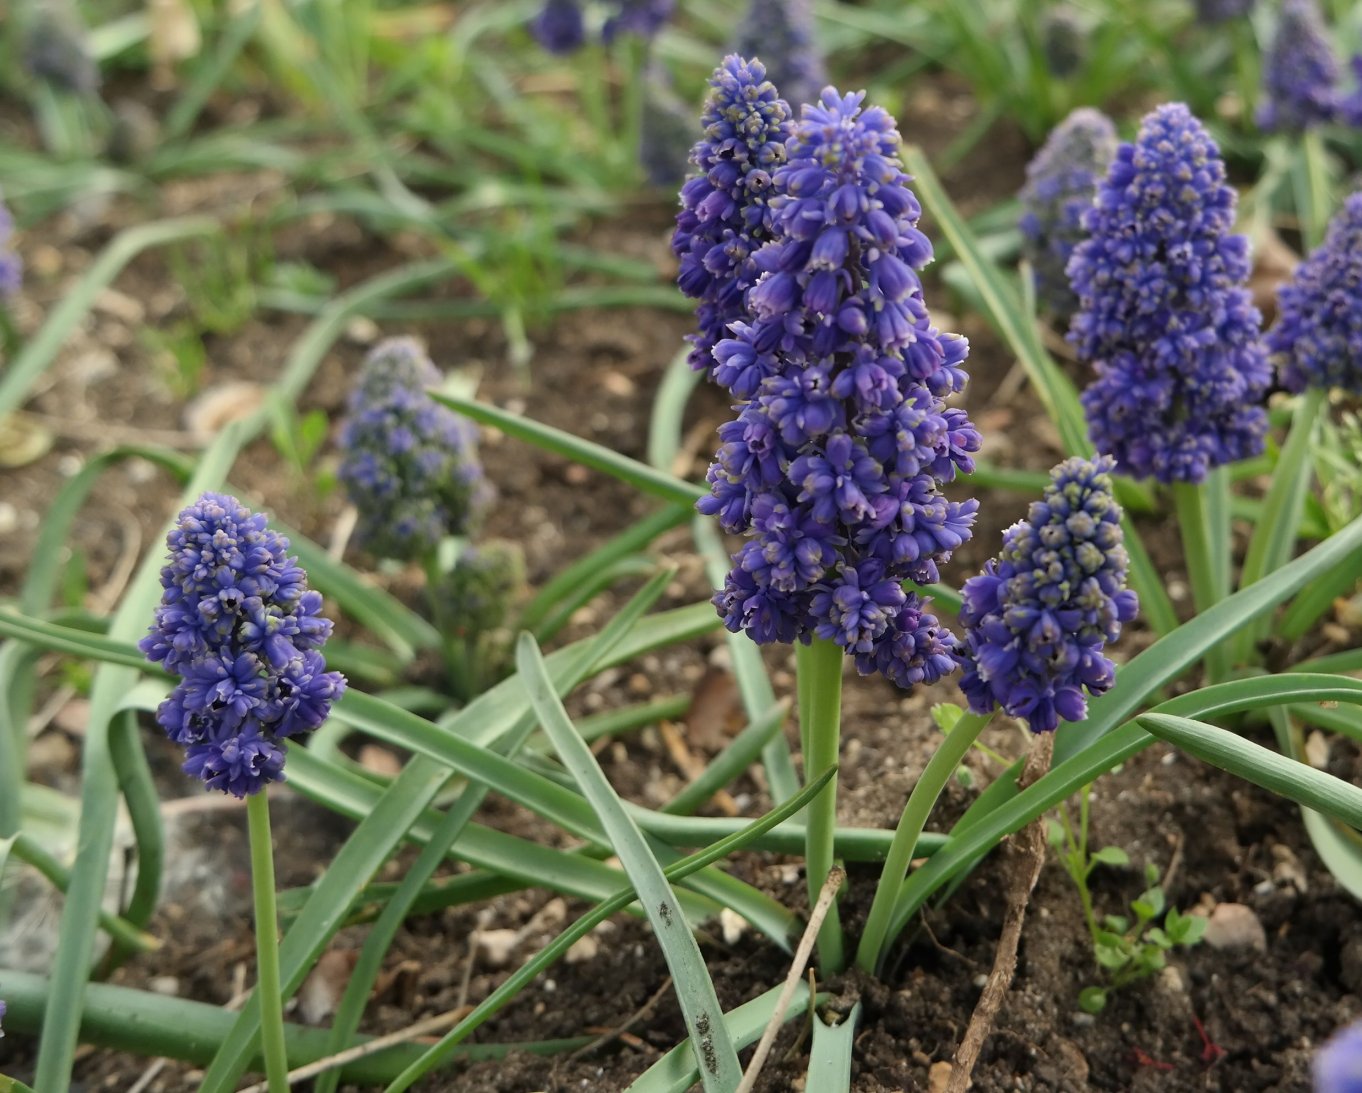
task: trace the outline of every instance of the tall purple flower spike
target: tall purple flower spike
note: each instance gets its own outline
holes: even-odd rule
[[[1300,132],[1314,126],[1338,120],[1343,103],[1339,89],[1340,72],[1339,65],[1315,0],[1284,0],[1275,32],[1263,59],[1263,98],[1255,115],[1259,127],[1266,131]]]
[[[1245,286],[1250,269],[1246,237],[1233,233],[1235,192],[1228,186],[1218,148],[1184,104],[1168,104],[1145,117],[1135,144],[1123,143],[1083,222],[1088,238],[1076,245],[1067,270],[1080,305],[1072,316],[1069,338],[1083,360],[1093,363],[1098,376],[1081,395],[1092,439],[1099,451],[1113,455],[1124,473],[1166,482],[1201,482],[1212,468],[1261,453],[1268,422],[1262,403],[1271,379],[1257,311]]]
[[[960,618],[966,636],[959,657],[964,669],[960,685],[974,713],[987,714],[1000,706],[1008,715],[1026,720],[1033,732],[1054,731],[1060,719],[1079,722],[1087,717],[1087,694],[1100,695],[1114,683],[1114,664],[1102,654],[1104,647],[1118,639],[1122,624],[1134,619],[1138,605],[1135,593],[1125,587],[1128,565],[1120,523],[1121,510],[1112,493],[1111,457],[1099,457],[1093,463],[1075,457],[1055,467],[1042,501],[1032,503],[1027,518],[1005,530],[1003,551],[963,585]]]
[[[981,439],[964,412],[943,402],[964,386],[967,342],[931,327],[916,270],[931,260],[931,245],[916,225],[921,210],[896,157],[900,138],[888,113],[827,88],[817,106],[807,106],[787,145],[787,163],[774,174],[770,239],[754,257],[760,277],[747,296],[748,314],[714,350],[718,375],[741,398],[735,419],[720,428],[721,445],[708,474],[711,492],[697,507],[747,539],[714,602],[731,631],[745,631],[758,643],[829,638],[853,655],[861,673],[881,672],[902,687],[935,679],[953,669],[954,639],[901,583],[936,581],[937,569],[970,534],[978,503],[947,501],[940,488],[971,468]]]
[[[150,632],[138,645],[148,657],[182,678],[156,716],[169,738],[186,748],[185,771],[214,789],[242,797],[259,792],[270,782],[284,780],[284,739],[301,739],[320,726],[345,688],[344,676],[327,670],[320,651],[333,627],[321,614],[322,596],[308,589],[305,573],[287,553],[288,541],[230,496],[209,492],[181,512],[167,538],[168,560],[161,573],[163,596]]]

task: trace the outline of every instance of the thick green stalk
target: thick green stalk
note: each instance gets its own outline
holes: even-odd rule
[[[801,729],[806,748],[804,759],[806,781],[814,780],[838,764],[840,741],[841,689],[844,654],[842,648],[829,640],[816,638],[807,646],[797,645],[797,666]],[[806,867],[810,906],[816,903],[834,862],[834,836],[836,824],[836,775],[810,804],[807,812]],[[837,905],[835,901],[818,933],[818,956],[821,973],[826,977],[840,972],[845,964],[843,937]]]
[[[275,881],[268,798],[263,790],[247,797],[247,808],[257,947],[257,992],[261,1008],[261,1046],[270,1093],[289,1093],[288,1064],[284,1033],[275,897]]]
[[[1172,489],[1196,611],[1201,615],[1222,599],[1219,571],[1228,569],[1229,557],[1216,557],[1215,544],[1228,538],[1219,536],[1211,525],[1212,515],[1205,483],[1174,482]],[[1216,682],[1227,677],[1229,670],[1229,638],[1214,643],[1206,652],[1205,665],[1208,682]]]
[[[938,746],[910,794],[895,831],[860,942],[856,959],[857,966],[868,973],[875,974],[881,965],[889,943],[888,929],[909,866],[914,857],[927,820],[944,787],[992,716],[966,713]]]

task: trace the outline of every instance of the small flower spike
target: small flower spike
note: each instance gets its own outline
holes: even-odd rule
[[[960,685],[974,713],[987,714],[999,706],[1009,715],[1027,721],[1033,732],[1054,731],[1060,719],[1079,722],[1087,717],[1086,694],[1100,695],[1114,683],[1114,664],[1103,655],[1104,646],[1118,639],[1122,624],[1134,619],[1138,605],[1135,593],[1126,588],[1128,560],[1120,524],[1121,510],[1112,493],[1111,457],[1100,457],[1092,463],[1075,457],[1055,467],[1042,501],[1032,503],[1027,519],[1005,530],[1003,551],[963,585],[960,618],[966,637],[959,658],[964,670]]]
[[[319,727],[346,687],[343,675],[326,671],[321,651],[333,624],[321,615],[322,596],[308,589],[306,574],[287,553],[288,541],[230,496],[209,492],[181,512],[167,539],[169,557],[160,575],[164,594],[149,633],[138,645],[147,656],[181,679],[156,716],[169,738],[186,749],[185,771],[212,788],[243,798],[284,777],[284,739],[300,739]]]
[[[1031,265],[1038,299],[1053,314],[1066,319],[1079,303],[1070,286],[1066,268],[1074,247],[1087,236],[1082,224],[1083,215],[1093,204],[1101,181],[1115,156],[1118,142],[1114,124],[1098,110],[1079,107],[1054,129],[1027,169],[1027,180],[1019,195],[1023,213],[1019,221],[1023,254]]]
[[[1284,0],[1275,32],[1263,59],[1263,97],[1255,118],[1263,131],[1301,132],[1311,127],[1337,121],[1342,105],[1339,87],[1340,75],[1339,66],[1315,0]]]
[[[340,445],[344,454],[338,475],[360,516],[357,536],[361,544],[375,555],[403,560],[420,559],[436,548],[442,537],[466,535],[477,525],[491,494],[476,455],[476,426],[432,399],[427,389],[438,386],[442,378],[418,341],[410,338],[390,338],[379,343],[369,354],[349,403],[349,415],[341,430]]]
[[[1080,304],[1071,319],[1069,340],[1098,375],[1081,396],[1096,449],[1115,457],[1123,473],[1167,482],[1202,482],[1212,468],[1261,453],[1268,422],[1263,402],[1272,376],[1260,330],[1261,318],[1246,286],[1250,268],[1247,238],[1233,233],[1235,192],[1227,183],[1218,147],[1184,104],[1167,104],[1145,117],[1135,143],[1123,143],[1082,223],[1088,237],[1075,247],[1067,272]]]
[[[827,81],[826,71],[814,24],[811,0],[751,0],[739,27],[734,52],[744,57],[760,58],[769,76],[787,101],[796,106],[808,102],[815,102]]]
[[[700,512],[717,516],[725,530],[748,537],[715,603],[729,628],[762,643],[825,638],[840,644],[864,674],[879,672],[902,687],[934,680],[953,669],[954,639],[901,582],[937,580],[937,566],[970,536],[977,502],[946,500],[941,487],[971,469],[981,439],[965,413],[943,401],[965,385],[966,340],[931,326],[916,270],[931,260],[931,244],[916,226],[921,210],[897,159],[899,136],[888,113],[828,87],[817,106],[807,106],[786,147],[787,161],[773,176],[772,237],[753,258],[759,277],[747,295],[747,314],[715,348],[716,376],[740,398],[736,418],[719,429],[722,443],[708,474],[712,494],[699,502]]]
[[[1325,241],[1297,269],[1291,280],[1279,289],[1278,317],[1266,339],[1282,385],[1295,394],[1310,388],[1338,388],[1353,396],[1362,396],[1362,190],[1351,195],[1329,225]]]
[[[753,255],[772,235],[769,203],[774,172],[785,163],[785,142],[792,128],[790,109],[769,81],[763,64],[730,54],[714,72],[701,117],[703,136],[691,151],[691,162],[699,171],[682,186],[672,246],[680,262],[679,285],[685,294],[697,300],[698,332],[687,338],[691,342],[690,365],[744,398],[754,392],[758,376],[747,377],[742,366],[720,365],[713,355],[715,344],[729,337],[731,324],[746,317],[745,296],[758,275]]]

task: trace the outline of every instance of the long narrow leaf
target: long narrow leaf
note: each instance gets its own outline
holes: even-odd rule
[[[544,728],[563,761],[594,807],[635,887],[675,980],[677,995],[700,1069],[702,1084],[709,1093],[728,1093],[741,1079],[741,1068],[711,981],[693,934],[684,924],[675,895],[644,838],[625,811],[586,743],[580,737],[555,693],[538,648],[530,635],[522,635],[517,648],[517,665]]]
[[[828,1026],[817,1013],[813,1019],[813,1036],[807,1075],[806,1090],[817,1090],[821,1093],[850,1093],[854,1046],[862,1004],[858,1002],[839,1024]]]
[[[605,473],[643,492],[669,502],[684,505],[692,504],[708,491],[595,443],[546,425],[477,401],[432,391],[432,397],[456,411],[481,423],[493,426],[508,434],[544,450]]]
[[[1209,763],[1307,807],[1342,821],[1362,832],[1362,788],[1245,739],[1230,731],[1189,718],[1157,713],[1150,713],[1136,719],[1136,723],[1150,733]]]

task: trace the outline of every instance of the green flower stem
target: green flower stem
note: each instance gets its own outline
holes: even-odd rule
[[[1198,615],[1206,612],[1223,598],[1219,573],[1228,569],[1229,557],[1216,557],[1215,543],[1228,541],[1228,536],[1220,537],[1211,525],[1213,507],[1205,487],[1210,484],[1209,478],[1206,484],[1173,482],[1172,490],[1194,602]],[[1204,658],[1208,682],[1219,682],[1229,675],[1229,638],[1211,645]]]
[[[1303,242],[1309,250],[1318,247],[1323,240],[1331,212],[1331,184],[1329,163],[1322,136],[1317,127],[1310,127],[1301,136],[1301,151],[1304,177],[1302,183],[1298,213]]]
[[[806,782],[814,780],[838,764],[840,740],[841,688],[844,654],[842,648],[830,640],[816,638],[808,645],[796,645],[801,732],[806,748],[804,757]],[[836,775],[808,807],[806,837],[806,867],[810,906],[816,903],[834,862],[834,838],[836,823]],[[821,973],[826,977],[839,973],[845,965],[843,935],[837,906],[835,901],[819,930],[817,947]]]
[[[927,819],[946,784],[982,731],[991,721],[992,715],[965,713],[939,745],[912,790],[894,833],[859,946],[856,959],[857,966],[868,973],[875,974],[881,965],[889,942],[888,930],[909,865],[913,859]]]
[[[477,696],[477,679],[474,667],[470,662],[467,643],[457,635],[456,628],[441,598],[441,589],[449,575],[438,559],[438,551],[431,551],[423,561],[427,582],[427,596],[436,628],[440,636],[440,645],[445,666],[450,692],[464,704]]]
[[[261,1009],[261,1046],[270,1093],[288,1093],[288,1065],[284,1034],[275,895],[275,879],[267,793],[261,791],[247,797],[247,808],[258,961],[257,988]]]

